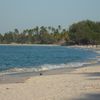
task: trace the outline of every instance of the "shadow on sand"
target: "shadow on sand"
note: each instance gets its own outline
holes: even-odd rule
[[[74,100],[100,100],[100,93],[95,93],[91,94],[82,94],[84,95],[76,99],[71,99]],[[85,73],[84,76],[85,74],[88,79],[89,80],[100,80],[100,72],[95,72],[93,73]]]
[[[100,72],[96,72],[92,73],[88,73],[87,75],[90,77],[100,77]]]
[[[90,80],[100,80],[100,72],[95,72],[93,73],[89,73],[85,74],[88,78]]]
[[[92,94],[88,94],[84,95],[81,99],[81,97],[77,99],[71,99],[74,100],[100,100],[100,94],[94,94],[96,93]]]

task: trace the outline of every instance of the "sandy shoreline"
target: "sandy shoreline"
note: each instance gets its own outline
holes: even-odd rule
[[[19,44],[13,43],[11,44],[0,44],[0,46],[59,46],[61,45],[53,44]]]
[[[19,73],[5,74],[1,74],[0,77],[0,84],[4,84],[15,83],[23,83],[25,80],[30,78],[31,77],[35,77],[40,76],[40,73],[42,73],[42,76],[55,75],[65,74],[68,73],[66,74],[70,73],[70,72],[75,70],[77,68],[72,68],[74,67],[70,68],[60,68],[49,70],[44,71],[32,72],[27,72]]]
[[[0,46],[61,46],[63,45],[53,44],[22,44],[12,43],[10,44],[0,44]],[[65,45],[67,47],[81,48],[85,48],[90,49],[88,48],[93,49],[99,49],[100,51],[100,45],[69,45],[71,46],[67,45],[69,46]]]
[[[32,77],[27,80],[23,83],[19,83],[5,84],[0,84],[0,100],[100,100],[100,66],[90,66],[92,67],[87,67],[79,68],[68,73],[53,75],[48,75]],[[94,95],[95,99],[91,99]],[[86,99],[81,99],[84,98]]]

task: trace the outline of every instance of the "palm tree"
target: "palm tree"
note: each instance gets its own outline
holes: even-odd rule
[[[49,25],[48,28],[49,33],[51,33],[52,29],[51,25],[50,27]]]
[[[18,29],[14,29],[14,33],[17,34],[19,34],[19,30]]]
[[[58,30],[61,30],[61,25],[58,25]]]
[[[52,26],[52,30],[51,28],[53,34],[54,34],[56,29],[53,27]]]

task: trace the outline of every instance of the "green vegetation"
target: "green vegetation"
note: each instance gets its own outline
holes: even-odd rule
[[[88,20],[84,21],[83,21],[76,23],[72,24],[69,28],[68,30],[62,28],[60,25],[56,28],[50,26],[48,27],[43,27],[45,26],[40,27],[36,26],[35,28],[23,30],[24,31],[20,33],[18,29],[15,29],[12,33],[12,31],[2,34],[0,34],[0,43],[3,44],[19,43],[22,44],[52,44],[69,45],[78,44],[78,45],[82,44],[81,45],[93,44],[91,45],[96,44],[100,44],[100,22],[95,22]]]
[[[100,22],[95,22],[87,20],[86,21],[82,21],[77,23],[70,26],[69,30],[70,40],[74,42],[76,44],[100,44]]]

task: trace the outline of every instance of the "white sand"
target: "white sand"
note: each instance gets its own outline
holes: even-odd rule
[[[83,94],[94,93],[100,93],[100,76],[90,76],[94,73],[98,72],[99,74],[100,72],[100,66],[97,66],[93,67],[88,67],[77,69],[77,70],[72,72],[69,74],[50,75],[46,76],[41,76],[33,77],[25,81],[27,82],[23,83],[7,84],[0,84],[0,100],[69,100],[77,98],[80,98],[85,95]],[[87,75],[90,73],[91,75]],[[86,74],[81,74],[84,73]],[[94,79],[91,79],[92,78]]]

